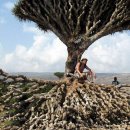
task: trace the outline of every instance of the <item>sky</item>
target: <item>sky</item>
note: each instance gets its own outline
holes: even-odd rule
[[[21,22],[13,15],[11,11],[17,1],[18,0],[0,0],[0,68],[8,72],[51,72],[64,71],[65,66],[65,62],[67,58],[67,50],[66,46],[62,43],[56,35],[51,32],[47,32],[45,33],[39,30],[33,22]],[[116,33],[113,35],[109,35],[98,40],[89,47],[85,52],[82,57],[86,57],[88,60],[88,66],[94,71],[98,73],[130,73],[130,31],[125,31],[122,33]]]

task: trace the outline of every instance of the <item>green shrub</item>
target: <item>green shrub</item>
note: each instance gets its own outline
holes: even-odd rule
[[[51,84],[46,84],[44,88],[40,89],[40,93],[46,93],[50,91],[54,86],[50,83]]]
[[[0,96],[4,95],[2,94],[5,93],[7,90],[8,85],[6,84],[0,83]]]
[[[64,73],[62,72],[55,72],[54,75],[58,77],[60,79],[64,77]]]

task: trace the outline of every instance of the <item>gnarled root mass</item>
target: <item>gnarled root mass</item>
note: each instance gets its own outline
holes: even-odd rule
[[[121,126],[123,130],[129,130],[130,120],[130,106],[127,97],[118,89],[113,86],[104,86],[93,84],[86,84],[88,83],[80,84],[75,79],[72,83],[68,83],[64,81],[56,81],[58,82],[50,81],[41,81],[33,80],[21,77],[21,81],[16,82],[14,81],[19,77],[15,77],[12,83],[8,84],[4,84],[3,88],[3,83],[1,79],[1,87],[0,100],[1,106],[4,106],[2,111],[6,110],[6,114],[2,117],[0,117],[0,122],[4,122],[10,119],[11,123],[3,129],[10,130],[88,130],[94,128],[98,128],[98,130],[103,129],[113,129],[118,130]],[[4,75],[4,77],[7,81],[7,75]]]

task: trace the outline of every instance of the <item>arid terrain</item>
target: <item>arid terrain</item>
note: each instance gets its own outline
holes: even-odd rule
[[[81,83],[77,80],[72,78],[73,79],[67,80],[49,81],[33,79],[28,78],[22,75],[16,75],[18,76],[11,75],[0,70],[1,79],[0,92],[0,130],[130,130],[130,97],[128,91],[126,91],[127,85],[120,89],[110,85],[100,85],[93,83]]]
[[[97,80],[96,78],[95,83],[102,84],[111,84],[113,80],[113,76],[114,77],[116,76],[121,84],[130,84],[130,73],[99,73],[95,74],[97,75]],[[33,78],[47,80],[58,80],[58,78],[53,74],[55,73],[50,72],[42,73],[34,72],[36,73],[30,72],[21,72],[17,73],[10,73],[14,75],[20,74],[24,75],[30,78]]]
[[[119,82],[120,82],[121,86],[122,84],[125,85],[125,84],[130,85],[130,73],[97,73],[96,76],[97,76],[95,80],[95,83],[100,85],[103,84],[107,85],[111,85],[114,77],[117,77]],[[21,72],[17,73],[10,73],[14,75],[21,74],[27,76],[29,78],[39,79],[44,80],[59,80],[58,77],[55,76],[54,73],[50,72],[42,73],[34,72],[36,73],[28,72]],[[130,93],[130,87],[125,87],[127,88],[123,88],[129,93]]]

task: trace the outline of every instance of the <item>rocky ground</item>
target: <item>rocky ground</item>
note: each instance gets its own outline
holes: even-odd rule
[[[106,130],[130,130],[130,96],[128,92],[123,88],[129,88],[129,86],[123,86],[120,88],[116,88],[115,86],[107,85],[100,85],[88,83],[79,83],[78,80],[71,79],[70,81],[66,80],[56,81],[49,81],[30,79],[26,77],[21,75],[17,76],[13,76],[9,75],[1,70],[0,71],[0,84],[1,82],[0,89],[0,129],[3,130]]]

